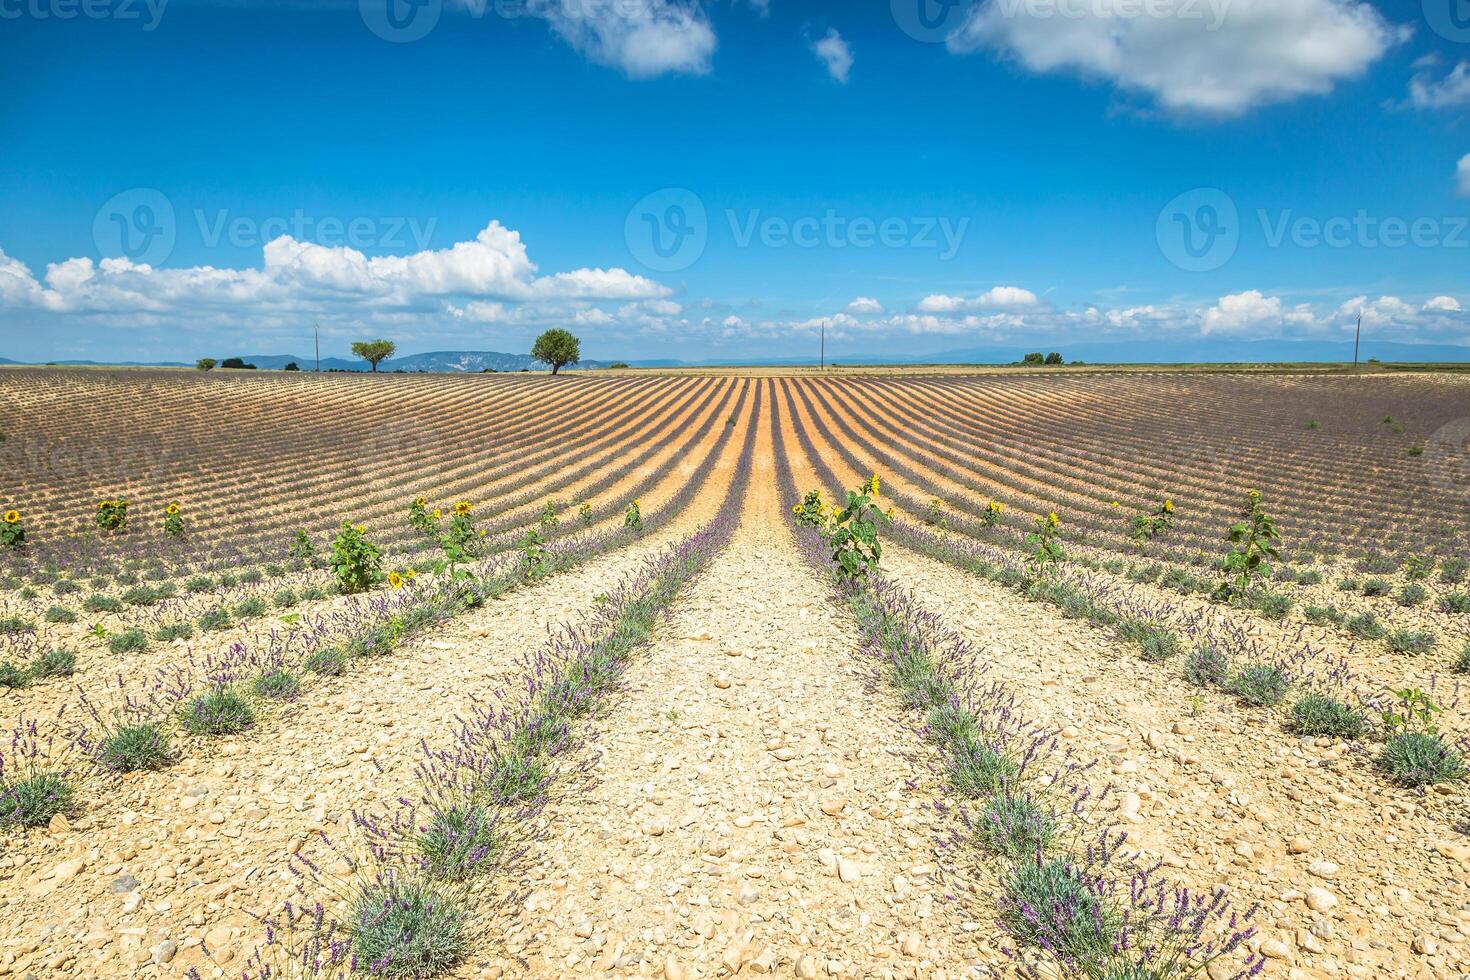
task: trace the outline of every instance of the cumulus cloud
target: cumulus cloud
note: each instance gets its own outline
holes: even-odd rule
[[[848,81],[854,58],[850,47],[835,28],[829,28],[827,34],[813,44],[812,48],[818,59],[822,62],[833,79],[845,85]]]
[[[1041,73],[1068,71],[1110,82],[1124,91],[1146,95],[1168,110],[1232,117],[1262,105],[1329,92],[1338,82],[1358,76],[1407,33],[1387,23],[1372,5],[1361,0],[1149,0],[981,0],[947,42],[952,51],[996,50],[1009,54],[1029,70]]]
[[[857,314],[875,314],[882,313],[884,309],[878,300],[868,297],[855,297],[846,307],[847,312]]]
[[[1307,306],[1285,309],[1279,297],[1263,295],[1259,290],[1248,290],[1240,293],[1221,297],[1217,304],[1204,312],[1200,327],[1200,335],[1223,334],[1253,334],[1276,329],[1288,324],[1309,325],[1315,319]]]
[[[946,313],[993,308],[1035,307],[1040,301],[1033,292],[1019,287],[999,285],[977,296],[968,297],[939,294],[932,294],[923,298],[916,307],[920,313]]]
[[[235,269],[211,267],[160,268],[122,258],[73,258],[50,264],[39,282],[25,265],[0,252],[0,307],[108,317],[124,323],[127,317],[210,317],[247,321],[252,316],[298,312],[348,315],[443,312],[481,322],[501,321],[511,315],[506,303],[533,306],[604,301],[661,301],[671,293],[666,286],[618,268],[583,268],[540,277],[517,233],[493,221],[471,241],[405,255],[370,256],[349,247],[328,247],[282,235],[266,244],[259,269]],[[453,299],[466,300],[465,306],[454,306]]]
[[[700,5],[666,0],[621,0],[610,2],[558,2],[529,4],[525,9],[547,21],[551,29],[580,53],[596,63],[623,70],[630,78],[646,78],[672,73],[707,74],[718,41]]]
[[[1461,312],[1462,306],[1456,298],[1448,296],[1436,296],[1427,301],[1422,308],[1426,311]]]

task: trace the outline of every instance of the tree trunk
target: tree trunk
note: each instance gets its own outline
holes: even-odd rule
[[[555,376],[558,372],[561,365],[557,363],[553,363],[552,368],[552,375]]]
[[[370,361],[372,373],[378,373],[378,362],[374,361]]]

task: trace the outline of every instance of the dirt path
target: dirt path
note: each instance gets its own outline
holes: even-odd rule
[[[960,905],[945,900],[935,872],[937,826],[917,738],[891,720],[899,709],[885,694],[865,692],[855,633],[806,569],[787,533],[775,491],[768,437],[763,434],[752,491],[733,543],[698,580],[627,674],[627,685],[588,736],[589,780],[556,791],[543,816],[548,837],[538,844],[525,884],[530,897],[505,923],[506,976],[649,975],[671,978],[773,973],[786,976],[959,977],[968,961],[996,959],[973,943],[990,929],[966,923]]]

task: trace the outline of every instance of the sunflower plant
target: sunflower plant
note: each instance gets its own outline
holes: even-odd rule
[[[12,508],[5,511],[0,519],[0,547],[18,551],[24,548],[26,537],[25,528],[21,521],[21,513],[16,509]]]
[[[1279,560],[1280,533],[1275,530],[1274,522],[1262,509],[1260,491],[1248,490],[1242,519],[1227,529],[1226,540],[1234,546],[1225,559],[1224,568],[1227,577],[1214,591],[1215,598],[1222,601],[1239,601],[1256,586],[1265,582],[1271,574],[1271,561]]]
[[[427,507],[427,500],[422,496],[417,496],[410,505],[408,512],[407,521],[411,528],[427,536],[433,537],[439,533],[439,521],[438,516],[440,512],[436,510],[431,514]]]
[[[1154,538],[1171,527],[1175,507],[1172,499],[1166,498],[1153,512],[1145,514],[1137,514],[1132,517],[1130,536],[1135,543],[1140,546]]]
[[[1052,512],[1036,519],[1034,531],[1026,535],[1026,544],[1033,549],[1026,562],[1031,565],[1037,578],[1044,578],[1052,573],[1065,556],[1057,537],[1061,522],[1056,512]]]
[[[345,594],[352,594],[367,590],[383,580],[381,550],[366,538],[366,526],[344,522],[333,542],[329,563],[341,591]]]
[[[925,516],[925,523],[943,531],[948,530],[948,520],[944,512],[944,502],[937,497],[931,499],[927,505]]]
[[[534,579],[544,574],[546,570],[547,560],[547,552],[540,528],[534,527],[527,530],[518,543],[518,547],[523,557],[526,568],[525,575],[527,579]]]
[[[590,526],[593,520],[593,509],[590,503],[585,500],[579,501],[578,512],[578,520],[584,528]]]
[[[182,517],[180,505],[176,502],[170,501],[163,510],[162,527],[164,535],[168,537],[178,538],[183,536],[185,531],[184,521]]]
[[[826,523],[825,506],[820,490],[811,490],[804,495],[803,499],[791,508],[798,526],[824,528]]]
[[[878,568],[882,550],[878,535],[878,525],[891,519],[891,508],[886,512],[876,503],[880,493],[879,477],[875,474],[859,488],[847,491],[846,500],[841,508],[833,507],[834,512],[827,526],[826,535],[837,577],[850,582],[862,580]]]
[[[997,524],[1004,512],[1004,504],[993,499],[989,501],[985,510],[981,515],[980,520],[983,526],[987,527],[992,527]]]
[[[307,562],[314,560],[316,555],[315,548],[307,531],[299,529],[294,532],[293,538],[288,550],[288,554],[291,558]]]
[[[452,516],[439,537],[440,544],[453,565],[478,557],[481,549],[481,539],[483,535],[474,528],[472,509],[471,503],[462,500],[455,504]]]
[[[97,525],[105,530],[117,532],[125,530],[127,522],[127,515],[128,501],[123,499],[107,499],[99,502],[95,517]]]
[[[624,520],[624,527],[632,530],[637,533],[641,533],[643,529],[643,524],[639,499],[634,499],[628,506],[625,511]]]
[[[544,503],[539,513],[538,522],[541,528],[548,531],[558,526],[560,522],[559,515],[560,506],[558,502],[549,500]]]

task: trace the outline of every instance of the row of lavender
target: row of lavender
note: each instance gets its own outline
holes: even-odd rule
[[[450,497],[467,495],[490,483],[506,480],[486,516],[504,516],[500,523],[508,527],[532,520],[550,496],[616,461],[624,472],[634,471],[684,436],[681,453],[698,442],[677,421],[705,413],[718,394],[720,402],[697,431],[706,434],[729,402],[734,386],[691,387],[687,395],[664,406],[635,457],[624,460],[626,423],[602,429],[583,427],[581,436],[544,448],[550,435],[540,430],[494,447],[495,455],[511,460],[485,472],[475,460],[448,464],[451,483],[435,485],[434,493]],[[95,587],[107,587],[110,577],[123,588],[143,582],[161,582],[207,572],[238,576],[256,568],[272,578],[298,562],[285,536],[258,540],[253,547],[242,543],[249,535],[232,532],[225,540],[202,542],[189,538],[107,538],[127,559],[97,553],[105,542],[92,538],[70,538],[65,541],[29,545],[0,584],[20,590],[48,587],[71,592],[80,578],[91,578]],[[385,547],[409,555],[422,546],[414,535],[395,528],[384,540]],[[390,498],[383,495],[375,501],[384,506],[373,511],[374,500],[349,500],[359,514],[368,507],[367,519],[386,516]],[[640,401],[618,406],[618,416],[638,420]],[[569,455],[583,460],[578,466],[563,467]],[[321,500],[312,507],[317,513],[331,510]],[[401,499],[401,488],[393,489],[391,499]],[[392,461],[397,464],[424,462],[411,459]],[[79,551],[83,543],[91,541],[94,547]],[[602,517],[607,507],[595,508]]]
[[[1237,621],[1209,621],[1202,612],[1190,613],[1139,594],[1138,590],[1101,575],[1078,570],[1045,574],[1017,553],[900,520],[890,525],[893,538],[917,551],[1012,588],[1028,598],[1057,606],[1068,616],[1084,619],[1137,645],[1144,659],[1157,663],[1182,659],[1184,679],[1196,686],[1224,690],[1252,707],[1273,709],[1296,693],[1283,722],[1296,734],[1340,738],[1362,749],[1367,738],[1380,738],[1379,767],[1393,782],[1412,787],[1460,781],[1467,775],[1466,754],[1470,747],[1439,730],[1436,717],[1458,698],[1458,687],[1437,695],[1438,678],[1431,676],[1429,692],[1414,688],[1384,690],[1358,681],[1345,659],[1295,636],[1284,649],[1269,650]],[[819,476],[830,487],[842,483],[817,452],[806,429],[797,424],[795,432]]]
[[[115,495],[149,497],[168,488],[170,499],[198,500],[214,519],[200,530],[241,540],[253,534],[282,534],[298,524],[303,506],[322,515],[350,511],[371,516],[377,508],[385,510],[406,490],[416,493],[431,475],[447,494],[472,494],[487,466],[514,474],[523,459],[542,464],[569,442],[603,443],[634,425],[652,424],[685,391],[709,389],[708,385],[671,386],[654,378],[635,382],[566,384],[535,394],[536,411],[528,411],[528,392],[488,394],[478,387],[406,407],[386,400],[353,398],[351,414],[344,417],[341,403],[250,400],[269,393],[247,392],[228,402],[191,405],[191,424],[158,427],[137,421],[157,409],[143,388],[115,392],[116,418],[134,417],[112,443],[78,433],[71,405],[59,405],[47,420],[51,433],[34,432],[5,447],[17,453],[17,483],[43,500],[36,505],[42,548],[63,554],[78,550],[106,558],[110,538],[71,536],[58,522],[63,515],[92,506],[91,487],[110,486]],[[242,413],[258,414],[272,428],[273,440],[243,441],[228,436],[229,421]],[[65,498],[46,497],[46,486],[61,486]],[[137,469],[126,464],[141,458],[160,464]],[[588,426],[584,420],[606,416],[610,425]]]
[[[1129,551],[1150,559],[1131,571],[1140,579],[1156,580],[1182,592],[1209,593],[1217,586],[1223,536],[1194,541],[1192,550],[1176,543],[1162,544],[1154,534],[1157,518],[1144,518],[1148,535],[1126,540],[1119,534],[1101,535],[1073,529],[1075,514],[1069,511],[1062,535],[1071,541],[1099,549],[1100,559],[1083,559],[1120,574],[1125,568],[1118,551]],[[1006,512],[1004,503],[979,494],[972,460],[953,454],[943,454],[948,463],[925,459],[927,469],[978,495],[951,495],[947,500],[922,500],[896,492],[892,497],[913,515],[932,513],[934,521],[966,535],[1010,548],[1020,548],[1030,527],[1022,515]],[[1470,597],[1462,589],[1470,564],[1458,557],[1416,556],[1402,563],[1381,555],[1358,561],[1359,570],[1378,575],[1393,573],[1403,565],[1408,583],[1394,595],[1386,582],[1378,586],[1345,578],[1343,586],[1362,586],[1364,596],[1382,595],[1385,602],[1409,608],[1422,607],[1432,596],[1424,584],[1438,565],[1443,589],[1430,607],[1442,614],[1435,623],[1438,634],[1450,635],[1470,610]],[[931,479],[904,461],[902,454],[863,437],[841,412],[832,411],[818,389],[814,393],[842,436],[834,440],[822,413],[815,411],[805,387],[797,387],[805,408],[821,435],[858,471],[864,470],[852,447],[861,448],[873,465],[904,476],[914,486],[925,486]],[[1399,652],[1422,652],[1435,646],[1436,634],[1408,628],[1390,632],[1373,614],[1352,619],[1330,607],[1308,606],[1308,614],[1314,623],[1359,639],[1383,639]],[[1269,592],[1256,597],[1255,607],[1271,618],[1285,618],[1294,603],[1293,584],[1312,585],[1322,580],[1321,571],[1278,568]],[[1169,527],[1176,512],[1171,499],[1168,511]],[[915,456],[914,445],[905,445],[901,450]],[[1424,609],[1416,608],[1415,621],[1423,618]],[[1234,514],[1221,527],[1238,519]]]
[[[1015,392],[967,379],[876,381],[864,397],[888,417],[854,409],[854,386],[829,382],[815,387],[846,398],[848,416],[885,436],[890,431],[913,433],[927,448],[966,468],[985,467],[980,476],[1003,491],[1032,500],[1042,513],[1065,506],[1077,524],[1115,535],[1116,502],[1150,508],[1164,492],[1189,503],[1177,535],[1189,548],[1209,546],[1213,527],[1230,517],[1232,506],[1220,492],[1223,474],[1247,474],[1250,484],[1289,497],[1288,522],[1295,538],[1317,552],[1421,552],[1427,547],[1465,553],[1465,532],[1450,519],[1453,456],[1425,452],[1425,440],[1438,425],[1460,413],[1453,388],[1435,384],[1381,405],[1392,414],[1376,414],[1369,395],[1362,391],[1325,421],[1333,435],[1308,416],[1292,418],[1293,380],[1237,379],[1271,404],[1254,414],[1237,398],[1215,389],[1220,380],[1195,379],[1183,384],[1200,388],[1205,421],[1186,433],[1173,430],[1173,411],[1147,383],[1094,378],[1067,395],[1051,386],[1034,388],[1018,399]],[[1416,436],[1403,435],[1404,412],[1421,414]],[[1298,406],[1314,413],[1316,397],[1310,396]],[[1376,473],[1371,484],[1355,478],[1364,470]],[[1326,494],[1300,492],[1302,487],[1328,487]],[[945,444],[959,453],[943,454]]]
[[[170,589],[136,587],[123,595],[130,603],[113,597],[89,596],[82,606],[83,612],[111,614],[111,619],[98,623],[91,635],[115,654],[134,654],[147,649],[149,640],[191,639],[196,631],[213,633],[264,615],[271,605],[298,619],[303,613],[289,611],[302,601],[320,600],[333,592],[332,576],[319,570],[288,573],[273,583],[252,575],[246,584],[228,586],[224,594],[212,589],[218,580],[189,581],[183,596]],[[728,388],[717,408],[667,459],[614,499],[581,509],[574,522],[564,524],[546,507],[511,515],[490,524],[478,549],[484,555],[495,555],[519,547],[528,526],[533,526],[544,543],[568,537],[609,518],[622,516],[633,502],[663,483],[676,468],[687,465],[688,455],[702,444],[723,414],[734,388]],[[19,616],[0,616],[0,624],[10,622],[16,628],[0,630],[0,686],[16,688],[56,674],[26,670],[22,665],[38,663],[51,652],[34,624],[35,610],[29,609]],[[629,468],[607,477],[609,485],[648,461],[656,451],[662,451],[677,433],[671,432],[654,449],[629,461]],[[75,611],[54,605],[42,615],[48,624],[76,623]],[[731,418],[742,412],[749,390],[741,388]],[[437,563],[431,557],[412,566],[423,572]],[[501,515],[507,508],[494,504],[489,513]]]
[[[1016,945],[1011,952],[1023,974],[1039,977],[1165,978],[1191,976],[1214,963],[1244,957],[1235,971],[1211,975],[1242,977],[1258,973],[1264,960],[1245,949],[1255,930],[1247,924],[1254,911],[1236,916],[1222,888],[1205,896],[1163,879],[1157,866],[1142,866],[1126,856],[1123,835],[1109,816],[1109,791],[1096,792],[1086,781],[1093,764],[1060,747],[1056,732],[1026,718],[1018,698],[980,665],[968,643],[877,571],[834,575],[834,538],[808,525],[792,529],[805,559],[832,585],[834,598],[849,607],[865,638],[864,652],[877,662],[879,675],[897,688],[920,734],[939,748],[941,775],[957,799],[957,820],[945,844],[961,857],[978,849],[997,868],[996,901],[999,925]],[[779,488],[788,499],[799,498],[776,416],[772,414]]]
[[[470,957],[492,911],[515,901],[515,894],[495,889],[497,876],[522,859],[534,841],[531,817],[540,809],[551,781],[571,764],[565,760],[576,737],[574,726],[615,690],[630,659],[674,600],[728,543],[737,524],[748,484],[757,426],[751,422],[734,477],[714,519],[692,535],[647,560],[642,568],[613,588],[579,627],[567,626],[525,659],[522,690],[493,692],[463,715],[441,745],[425,745],[415,772],[416,794],[403,796],[391,812],[356,811],[346,840],[320,839],[316,852],[293,855],[290,866],[304,896],[264,922],[264,938],[242,972],[243,980],[283,980],[288,977],[343,978],[361,974],[387,978],[426,978],[445,974]],[[326,855],[354,870],[348,879],[327,870]],[[757,390],[755,416],[759,416],[761,395]]]
[[[663,505],[642,518],[642,532],[621,527],[576,535],[542,547],[534,557],[522,554],[494,556],[434,582],[413,582],[392,593],[355,597],[332,614],[306,617],[286,631],[273,631],[260,643],[235,643],[224,650],[166,665],[140,687],[119,678],[101,685],[101,697],[83,690],[76,704],[66,705],[47,725],[23,717],[14,729],[8,750],[0,751],[0,825],[39,826],[80,807],[80,788],[98,778],[115,778],[122,773],[163,768],[175,760],[186,740],[236,735],[253,728],[274,703],[299,700],[315,678],[340,677],[357,658],[382,656],[408,639],[495,596],[611,552],[669,523],[686,509],[709,478],[736,429],[726,425],[709,454]]]
[[[1392,651],[1423,654],[1438,645],[1439,635],[1448,638],[1458,635],[1464,648],[1455,661],[1455,670],[1470,671],[1470,643],[1464,635],[1465,625],[1461,614],[1446,613],[1436,623],[1438,634],[1414,629],[1388,630],[1371,612],[1355,617],[1333,617],[1313,605],[1307,608],[1308,620],[1330,629],[1341,630],[1350,641],[1361,639],[1383,639]],[[925,541],[932,538],[952,542],[959,548],[978,548],[991,554],[1009,556],[997,559],[1001,566],[1021,567],[1028,545],[1025,540],[1003,536],[997,538],[986,523],[940,513],[929,517],[933,526],[955,532],[973,541],[960,541],[947,533],[931,533]],[[1110,578],[1115,566],[1106,566],[1068,552],[1067,557],[1094,570],[1093,576],[1081,576],[1095,591],[1129,595],[1130,604],[1148,604],[1148,599],[1138,597],[1138,590]],[[1275,619],[1283,619],[1292,600],[1277,593],[1252,588],[1240,601],[1263,610]],[[843,439],[835,439],[820,415],[811,412],[807,403],[808,412],[820,436],[858,473],[867,468]],[[869,447],[871,461],[879,464],[894,463],[897,470],[912,480],[921,480],[922,476],[902,464],[891,455],[873,447]],[[927,504],[901,492],[891,497],[911,513],[926,513]],[[1282,657],[1286,661],[1323,661],[1322,652],[1306,647]],[[1323,672],[1339,682],[1346,676],[1343,663],[1328,663]],[[1134,574],[1136,582],[1164,581],[1164,569],[1158,569],[1158,574]],[[1241,603],[1216,607],[1227,616],[1234,616],[1229,611],[1241,607]],[[1170,617],[1197,620],[1202,616],[1189,617],[1178,610],[1170,610]],[[806,439],[808,453],[816,457],[805,430],[798,428],[801,438]],[[1245,630],[1235,627],[1226,631],[1233,636],[1244,636]],[[835,486],[836,481],[830,470],[825,470]],[[1164,604],[1152,602],[1155,608],[1163,610]],[[1258,651],[1242,651],[1249,652],[1258,661]],[[1211,583],[1211,588],[1220,584],[1217,577]],[[1429,686],[1436,686],[1432,676]]]

